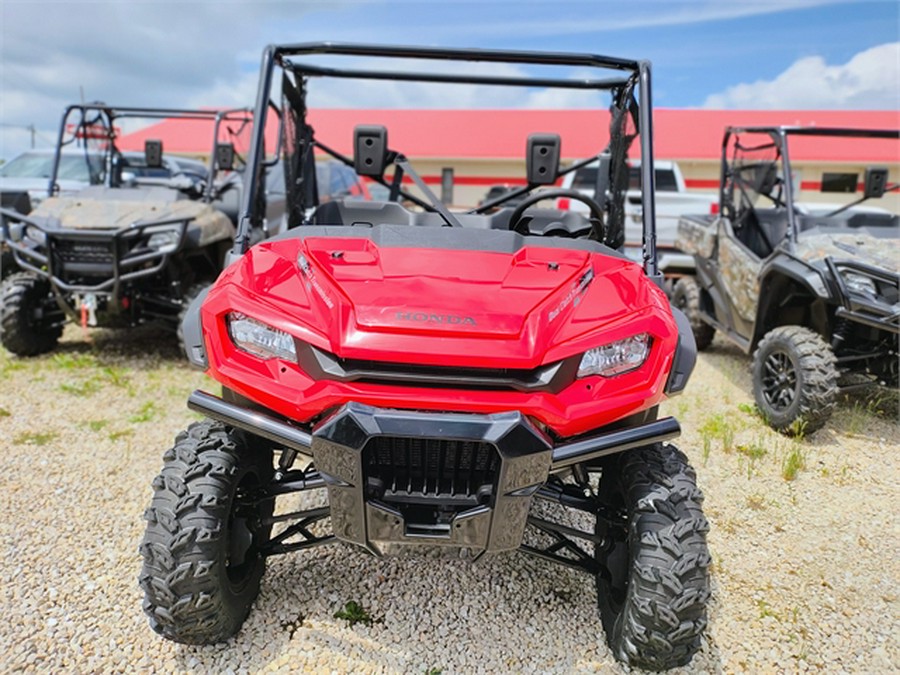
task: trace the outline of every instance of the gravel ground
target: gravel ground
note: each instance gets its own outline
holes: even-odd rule
[[[169,643],[152,632],[141,610],[139,543],[152,480],[174,435],[196,417],[184,407],[187,393],[210,382],[181,362],[170,338],[152,327],[131,333],[94,332],[90,343],[72,326],[55,355],[21,361],[0,350],[0,492],[2,567],[0,582],[0,672],[404,672],[623,672],[606,648],[595,603],[593,582],[584,575],[515,553],[471,565],[460,561],[373,559],[342,545],[272,559],[256,606],[239,635],[219,647],[192,648]],[[898,398],[885,389],[843,400],[830,426],[799,443],[770,432],[752,413],[747,358],[718,340],[700,360],[687,393],[665,404],[664,413],[678,416],[685,431],[679,443],[696,467],[711,528],[713,598],[702,650],[684,672],[886,672],[900,665],[897,592],[900,569],[896,507],[900,500]],[[375,621],[369,627],[334,618],[334,613],[350,599],[363,604]]]

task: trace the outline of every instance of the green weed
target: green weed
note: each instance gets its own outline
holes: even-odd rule
[[[760,611],[760,618],[771,617],[781,622],[781,618],[779,614],[777,614],[767,602],[763,600],[759,600],[757,604]]]
[[[711,449],[715,441],[718,441],[722,449],[726,453],[730,453],[734,448],[734,444],[735,426],[721,413],[717,413],[706,420],[699,430],[703,441],[703,454],[705,459],[708,458]]]
[[[104,366],[102,370],[103,377],[114,386],[119,387],[124,387],[128,385],[130,381],[130,378],[125,369],[111,366]]]
[[[158,408],[154,402],[150,401],[144,404],[138,413],[129,418],[129,422],[134,423],[142,423],[150,421],[155,417],[158,412]]]
[[[442,668],[438,667],[433,667],[429,668],[425,668],[424,675],[442,675]]]
[[[748,415],[761,419],[762,417],[759,410],[754,404],[744,402],[737,405],[738,410]]]
[[[794,481],[800,471],[806,468],[806,460],[805,453],[799,445],[795,443],[783,460],[782,465],[782,477],[787,481]]]
[[[16,436],[13,440],[14,445],[31,445],[44,446],[48,444],[58,437],[58,433],[54,432],[26,432]]]
[[[351,626],[361,622],[365,625],[371,625],[373,620],[368,611],[357,602],[351,600],[347,602],[343,608],[334,613],[334,618],[342,619],[348,621]]]
[[[794,420],[787,431],[788,435],[799,441],[804,439],[806,434],[807,421],[799,418]]]
[[[735,446],[737,452],[749,458],[753,461],[759,460],[767,454],[767,451],[758,440],[757,442],[748,444],[740,444]]]
[[[60,384],[60,389],[64,392],[78,396],[88,396],[95,393],[100,390],[101,386],[97,380],[93,379],[88,379],[81,382],[71,383],[72,382]]]
[[[0,407],[0,418],[7,417],[11,416],[11,412],[8,410],[2,407]]]
[[[52,355],[52,360],[55,366],[60,369],[81,369],[94,366],[96,365],[96,357],[90,354],[64,353],[56,353]]]
[[[134,432],[132,429],[125,429],[123,430],[113,431],[108,434],[109,441],[116,441],[126,437],[132,436]]]
[[[109,424],[108,420],[99,419],[101,420],[90,420],[86,422],[86,426],[92,431],[96,432],[101,430]]]

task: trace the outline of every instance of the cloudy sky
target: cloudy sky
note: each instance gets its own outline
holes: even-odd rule
[[[311,0],[284,2],[260,0],[183,0],[176,2],[149,0],[0,0],[0,158],[8,159],[29,146],[33,124],[38,146],[51,145],[64,106],[82,98],[127,106],[182,107],[252,105],[261,53],[266,43],[330,41],[587,52],[653,61],[655,106],[671,108],[700,107],[750,109],[900,109],[900,4],[893,0],[757,0],[738,2],[719,0]],[[522,100],[505,92],[493,98],[474,99],[463,91],[441,96],[434,90],[372,85],[368,89],[375,97],[361,101],[359,85],[327,89],[317,104],[335,107],[414,105],[419,107],[508,106],[555,107],[587,105],[592,101],[535,94]]]

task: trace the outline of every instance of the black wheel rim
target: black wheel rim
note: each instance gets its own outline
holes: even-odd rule
[[[766,402],[774,410],[782,412],[790,408],[794,402],[797,396],[799,382],[796,365],[788,352],[778,350],[771,353],[766,356],[763,364],[761,376],[762,392]]]

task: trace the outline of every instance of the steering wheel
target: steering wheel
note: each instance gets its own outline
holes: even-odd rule
[[[591,216],[591,220],[599,224],[599,240],[602,241],[606,235],[603,216],[603,209],[594,199],[577,190],[564,188],[558,188],[538,192],[521,201],[511,215],[508,224],[509,229],[524,234],[528,232],[521,232],[518,227],[525,211],[536,203],[546,199],[552,199],[566,197],[580,202],[588,206]]]

